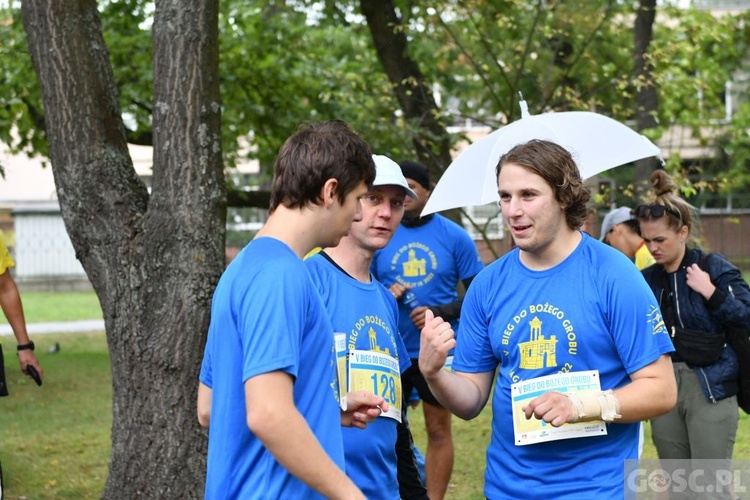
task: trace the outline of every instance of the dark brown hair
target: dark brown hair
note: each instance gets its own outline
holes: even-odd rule
[[[496,179],[498,177],[503,166],[507,164],[516,164],[543,178],[553,190],[556,200],[563,205],[566,216],[566,222],[571,229],[577,229],[581,227],[587,216],[587,204],[590,198],[590,191],[581,178],[579,170],[570,153],[559,145],[549,141],[536,139],[518,145],[514,147],[500,158],[495,170]]]
[[[668,218],[668,226],[675,231],[679,231],[683,225],[687,226],[691,233],[696,228],[697,220],[694,215],[694,208],[690,204],[675,193],[677,189],[676,183],[673,179],[666,171],[660,169],[653,172],[650,179],[655,195],[649,205],[660,205],[666,208],[665,214]],[[651,213],[647,211],[644,215],[638,217],[639,220],[649,220],[653,218]]]
[[[281,147],[274,166],[274,177],[272,182],[270,210],[271,214],[281,204],[289,208],[301,208],[310,204],[317,204],[320,200],[320,192],[324,184],[330,179],[335,179],[339,182],[336,194],[341,204],[352,190],[363,181],[370,187],[375,179],[375,167],[370,146],[346,124],[338,119],[324,122],[311,122],[303,124],[297,130]]]

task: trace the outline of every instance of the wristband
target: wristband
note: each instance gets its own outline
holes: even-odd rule
[[[21,344],[17,345],[17,351],[28,350],[34,351],[35,347],[34,342],[30,341],[26,344]]]

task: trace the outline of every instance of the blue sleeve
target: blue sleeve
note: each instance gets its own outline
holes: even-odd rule
[[[597,280],[601,284],[600,293],[605,294],[601,303],[607,306],[605,313],[609,323],[609,329],[626,371],[630,374],[651,364],[662,355],[674,350],[655,297],[640,271],[623,255],[618,254],[616,260],[600,267]]]
[[[240,307],[233,309],[239,313],[237,320],[241,333],[243,357],[243,381],[260,374],[281,370],[296,377],[299,365],[301,340],[305,332],[305,320],[310,304],[313,284],[303,265],[300,261],[294,265],[268,266],[254,283],[252,289],[246,289],[242,295]]]

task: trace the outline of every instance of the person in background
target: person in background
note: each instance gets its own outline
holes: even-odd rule
[[[422,401],[428,440],[425,463],[428,494],[432,500],[441,500],[445,495],[453,468],[454,452],[451,430],[451,413],[431,394],[418,366],[420,330],[424,326],[425,311],[430,310],[457,325],[461,304],[457,291],[460,282],[466,289],[474,277],[483,267],[476,245],[464,228],[437,213],[419,217],[432,191],[427,167],[417,162],[405,161],[399,165],[409,185],[419,198],[415,200],[406,198],[403,219],[388,245],[376,253],[371,267],[376,279],[387,286],[399,302],[399,328],[413,365],[402,376],[404,390],[408,395],[415,386]]]
[[[21,297],[14,279],[8,270],[16,264],[10,255],[3,239],[0,236],[0,305],[7,320],[14,334],[17,344],[16,348],[21,371],[29,376],[29,366],[33,367],[38,373],[41,381],[43,378],[43,371],[34,350],[36,345],[30,339],[26,328],[26,324]],[[7,389],[5,385],[4,372],[0,369],[0,395],[7,395]],[[2,362],[2,348],[0,344],[0,362]]]
[[[337,246],[326,248],[304,261],[330,315],[334,330],[340,337],[341,349],[348,353],[348,371],[343,374],[343,388],[367,390],[384,396],[391,410],[380,416],[364,430],[342,428],[347,474],[370,500],[427,499],[427,493],[419,475],[412,449],[413,443],[406,418],[407,404],[401,386],[401,373],[409,367],[411,362],[398,330],[398,309],[396,301],[386,287],[373,278],[369,269],[375,252],[388,244],[403,215],[405,197],[417,200],[417,195],[410,189],[397,163],[382,155],[373,155],[376,167],[376,176],[372,188],[362,197],[362,219],[354,222],[350,231]],[[360,354],[366,354],[373,359],[365,362]]]
[[[25,374],[32,376],[29,371],[32,366],[39,378],[38,384],[43,380],[43,371],[34,352],[35,346],[28,336],[22,302],[17,286],[9,270],[15,264],[1,235],[0,238],[0,305],[13,332],[17,343],[17,353],[21,370]],[[3,351],[0,343],[0,396],[9,396],[5,376]],[[3,483],[2,468],[0,464],[0,499],[3,498]]]
[[[463,419],[473,419],[484,409],[495,383],[492,407],[492,437],[488,448],[484,495],[489,499],[522,498],[623,498],[625,490],[624,460],[637,458],[638,422],[668,412],[674,405],[677,391],[668,354],[673,348],[660,318],[657,303],[639,272],[623,254],[580,231],[590,194],[569,151],[549,141],[534,140],[516,146],[501,157],[496,168],[499,198],[504,221],[517,246],[478,274],[465,295],[458,338],[449,323],[429,312],[422,335],[419,365],[433,393],[445,406]],[[550,434],[566,423],[606,426],[606,432],[549,440]],[[514,432],[516,426],[535,419],[538,441],[529,443],[527,431]],[[514,383],[530,389],[528,397],[515,404]],[[577,378],[596,380],[595,388],[577,392]],[[449,351],[455,347],[453,372],[442,368]]]
[[[641,270],[655,263],[655,261],[645,244],[643,239],[638,232],[638,222],[629,207],[620,207],[612,210],[605,216],[601,230],[600,241],[606,243],[620,251],[633,261],[637,268]]]
[[[314,247],[335,246],[362,215],[360,200],[374,179],[375,169],[369,146],[346,123],[335,120],[304,125],[281,146],[274,168],[268,221],[227,267],[216,288],[212,302],[211,319],[201,369],[197,402],[199,422],[208,424],[208,453],[205,497],[211,499],[240,498],[366,498],[345,474],[341,425],[363,427],[389,408],[382,397],[358,390],[340,398],[337,389],[333,328],[331,322],[301,258]]]
[[[693,207],[675,193],[676,187],[672,178],[663,169],[652,173],[651,182],[656,194],[649,204],[638,206],[635,211],[641,234],[657,264],[643,270],[643,275],[660,304],[666,326],[672,333],[676,350],[672,355],[675,376],[679,388],[677,404],[668,414],[653,419],[651,423],[653,440],[660,459],[731,459],[738,425],[737,384],[739,370],[736,354],[726,342],[725,327],[750,325],[750,291],[739,270],[718,253],[708,255],[696,248],[688,248],[687,241],[696,230],[696,220]]]
[[[611,210],[604,218],[601,230],[600,241],[610,245],[626,255],[635,265],[637,269],[641,270],[656,263],[638,232],[638,223],[629,207],[619,207]],[[642,456],[644,442],[644,428],[641,422],[639,433],[638,458]]]

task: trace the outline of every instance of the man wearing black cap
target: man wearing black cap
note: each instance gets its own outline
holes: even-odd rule
[[[418,199],[406,198],[404,205],[405,211],[401,224],[388,245],[376,253],[373,261],[372,272],[378,280],[387,286],[399,302],[399,328],[413,365],[402,376],[403,393],[408,395],[415,387],[422,399],[428,438],[425,468],[428,494],[432,500],[444,497],[453,467],[453,445],[451,435],[451,413],[440,404],[430,391],[418,367],[420,331],[424,324],[425,312],[428,308],[456,327],[461,307],[456,288],[460,280],[467,288],[473,277],[484,267],[475,244],[465,229],[441,215],[433,214],[419,218],[431,192],[429,174],[426,166],[414,161],[403,161],[400,166],[410,188],[416,192]]]

